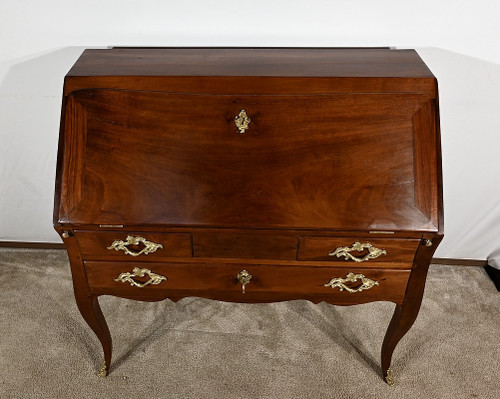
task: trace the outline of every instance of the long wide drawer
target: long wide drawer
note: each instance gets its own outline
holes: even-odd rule
[[[127,232],[109,231],[84,231],[76,230],[75,234],[82,256],[84,260],[94,260],[107,259],[143,261],[148,260],[166,260],[176,257],[192,257],[192,242],[191,235],[186,233]]]
[[[348,237],[322,237],[304,236],[300,237],[298,254],[297,259],[303,261],[344,261],[352,263],[360,263],[365,262],[369,264],[373,262],[394,262],[412,264],[417,248],[420,243],[419,239],[390,239],[370,238]]]
[[[375,300],[386,300],[398,303],[403,299],[410,270],[396,269],[378,269],[325,267],[319,266],[262,265],[191,263],[170,263],[98,262],[86,261],[85,266],[91,291],[98,294],[112,294],[135,297],[161,295],[168,297],[171,293],[173,297],[196,296],[240,302],[256,302],[279,298],[284,299],[294,299],[329,300],[330,296],[335,296],[334,303],[360,303]]]

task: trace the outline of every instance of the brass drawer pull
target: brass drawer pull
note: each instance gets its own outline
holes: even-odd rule
[[[249,117],[244,109],[243,108],[235,118],[235,124],[238,129],[239,129],[239,133],[242,134],[249,128],[249,125],[251,121],[250,117]]]
[[[245,288],[247,284],[249,284],[252,278],[252,276],[248,271],[244,269],[245,270],[240,271],[237,276],[238,281],[242,284],[242,293],[245,294]]]
[[[344,256],[346,260],[350,259],[356,262],[361,262],[366,261],[370,259],[374,259],[382,255],[386,255],[386,251],[375,247],[369,243],[364,243],[356,242],[350,247],[339,247],[334,250],[327,255],[332,256],[337,256],[338,258]],[[359,258],[354,256],[350,252],[354,251],[361,252],[366,249],[369,250],[367,254]]]
[[[125,241],[119,240],[115,240],[107,249],[119,251],[122,250],[128,255],[134,256],[138,256],[143,254],[146,255],[150,253],[154,253],[156,250],[164,248],[162,244],[161,244],[146,240],[144,237],[137,237],[128,235]],[[138,245],[143,243],[144,248],[137,252],[132,250],[127,247],[130,245]]]
[[[333,278],[327,283],[323,285],[326,287],[339,288],[339,292],[345,290],[351,293],[359,292],[365,290],[367,290],[380,284],[376,281],[368,278],[362,274],[356,274],[351,272],[347,274],[346,278]],[[347,286],[345,283],[356,282],[361,279],[361,284],[355,288]]]
[[[119,275],[114,281],[126,283],[130,283],[131,286],[135,286],[141,288],[143,288],[149,284],[154,285],[158,285],[163,281],[167,281],[167,277],[159,274],[154,273],[149,269],[143,269],[135,267],[132,273],[128,272],[124,272]],[[145,275],[149,275],[149,280],[145,282],[142,282],[134,280],[133,277],[145,277]]]

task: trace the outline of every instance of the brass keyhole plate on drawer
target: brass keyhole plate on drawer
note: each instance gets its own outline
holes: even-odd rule
[[[242,293],[244,294],[246,291],[246,285],[249,284],[253,276],[245,269],[245,270],[240,271],[237,276],[238,281],[241,283],[242,287]]]

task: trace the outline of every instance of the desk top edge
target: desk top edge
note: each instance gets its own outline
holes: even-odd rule
[[[415,50],[398,50],[387,48],[308,48],[194,47],[171,47],[169,48],[128,48],[86,49],[68,73],[66,77],[143,76],[155,76],[252,77],[300,77],[323,78],[354,77],[367,78],[435,78]]]

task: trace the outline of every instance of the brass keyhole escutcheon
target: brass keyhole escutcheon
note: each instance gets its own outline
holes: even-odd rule
[[[237,276],[238,281],[242,284],[242,293],[245,294],[246,290],[246,285],[249,284],[252,278],[252,275],[245,269],[241,271],[240,271]]]
[[[251,121],[250,117],[248,115],[244,109],[243,108],[235,118],[234,117],[236,127],[239,129],[239,133],[241,134],[245,133],[248,128]]]

